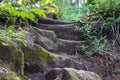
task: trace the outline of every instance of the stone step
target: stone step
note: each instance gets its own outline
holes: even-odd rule
[[[38,28],[47,29],[63,29],[61,30],[66,29],[71,29],[76,25],[72,24],[61,24],[63,25],[59,24],[53,24],[55,25],[49,24],[44,24],[41,23],[36,25]]]
[[[33,74],[26,75],[32,80],[46,80],[45,77],[45,75],[40,73],[35,73]]]
[[[79,44],[86,42],[84,41],[79,41],[71,40],[59,39],[61,42],[66,43]]]
[[[81,70],[77,70],[72,68],[53,68],[55,69],[51,69],[46,75],[46,79],[49,80],[102,80],[99,75],[93,72]]]
[[[83,40],[83,37],[81,32],[76,31],[72,30],[66,30],[68,29],[63,30],[55,29],[53,30],[58,38],[69,40],[78,40],[76,41],[81,40]]]
[[[79,31],[77,31],[73,28],[75,28],[75,25],[74,24],[70,24],[58,25],[44,24],[39,24],[39,26],[37,26],[38,28],[43,29],[54,31],[57,37],[60,38],[70,40],[82,40],[83,38],[82,33]]]
[[[68,53],[66,54],[76,54],[76,52],[81,48],[79,47],[86,43],[86,41],[80,41],[68,40],[60,39],[58,40],[62,43],[61,44],[57,46],[59,46],[59,51],[66,52]]]

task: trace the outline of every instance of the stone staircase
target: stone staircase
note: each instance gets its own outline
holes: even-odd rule
[[[71,56],[71,55],[74,56],[78,50],[79,50],[81,45],[85,44],[86,42],[82,36],[82,33],[78,31],[74,30],[75,26],[76,25],[70,24],[63,24],[59,25],[55,24],[54,25],[48,24],[40,24],[33,28],[32,29],[30,36],[32,39],[34,35],[35,36],[33,40],[34,44],[40,45],[42,48],[41,50],[37,49],[40,47],[34,46],[35,51],[34,49],[32,53],[30,50],[29,54],[31,53],[30,57],[34,58],[36,59],[37,57],[33,55],[38,54],[41,56],[38,56],[38,63],[33,62],[32,64],[30,60],[30,63],[25,65],[25,74],[32,80],[101,80],[97,74],[87,71],[87,66],[82,63],[82,62],[74,60]],[[28,42],[30,40],[29,38]],[[40,58],[42,60],[39,60]],[[47,62],[42,62],[45,61]],[[32,42],[31,40],[30,42]],[[24,50],[26,50],[25,48]],[[32,70],[32,74],[31,72]],[[33,53],[34,52],[36,53]],[[27,56],[28,58],[28,55]]]
[[[79,51],[80,46],[86,43],[87,42],[83,39],[82,34],[81,32],[75,30],[75,25],[71,24],[63,24],[59,25],[61,24],[58,25],[54,24],[56,25],[46,24],[47,25],[40,24],[39,27],[38,25],[36,29],[35,27],[35,32],[37,32],[33,34],[37,35],[35,43],[40,45],[49,51],[55,53],[64,53],[71,54],[75,54],[78,49]]]

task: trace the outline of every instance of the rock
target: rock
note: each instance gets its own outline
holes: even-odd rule
[[[58,39],[53,31],[44,30],[42,29],[34,28],[33,32],[29,32],[26,36],[26,41],[28,42],[28,46],[23,46],[18,44],[16,44],[20,46],[18,47],[15,46],[17,45],[13,45],[9,47],[7,46],[0,46],[0,58],[3,62],[9,66],[9,70],[14,72],[14,75],[12,72],[12,75],[12,76],[17,75],[23,80],[28,80],[30,79],[25,76],[31,77],[29,78],[32,79],[40,80],[40,77],[47,73],[50,69],[55,68],[64,68],[64,67],[77,69],[80,70],[87,70],[86,66],[83,65],[83,64],[76,61],[66,56],[64,56],[57,54],[52,53],[52,51],[57,51],[62,53],[64,52],[71,53],[75,53],[76,50],[78,46],[82,44],[85,42],[70,40]],[[7,74],[1,76],[6,76],[10,74],[11,74],[6,68],[0,68],[0,73],[7,73]],[[2,63],[0,63],[0,64],[4,64]],[[78,79],[76,78],[75,78],[76,80]],[[14,80],[13,78],[12,80]]]
[[[24,54],[25,60],[25,62],[29,63],[27,64],[32,63],[41,63],[48,66],[48,68],[51,64],[51,66],[55,66],[55,62],[57,61],[57,57],[55,57],[55,55],[51,53],[39,45],[35,44],[32,48],[27,47],[23,47],[22,49]],[[54,56],[53,57],[53,55],[54,55]]]
[[[0,64],[4,65],[8,65],[10,71],[11,70],[15,72],[15,74],[16,74],[22,78],[24,79],[22,80],[26,79],[24,80],[29,80],[24,74],[24,53],[20,50],[15,49],[18,47],[14,46],[9,46],[11,47],[5,46],[0,46],[0,60],[1,58]],[[1,67],[1,72],[5,71],[6,72],[7,72],[6,69],[2,68]],[[12,72],[8,73],[8,75],[12,74],[10,73]],[[1,76],[6,76],[7,74],[3,75]],[[12,75],[14,75],[13,73]],[[13,78],[12,80],[14,80]]]
[[[34,47],[32,48],[27,48],[29,47],[23,48],[23,50],[25,57],[25,64],[26,62],[25,69],[26,75],[32,79],[32,80],[36,79],[37,80],[41,80],[40,77],[45,75],[42,75],[49,71],[51,68],[55,68],[60,67],[62,68],[67,67],[71,68],[70,67],[81,70],[88,70],[85,68],[87,67],[82,64],[82,63],[80,64],[79,62],[72,60],[74,59],[69,58],[66,56],[65,56],[54,54],[48,51],[39,45],[34,45]],[[38,75],[35,75],[36,74]]]
[[[87,70],[86,66],[83,64],[74,60],[70,58],[65,58],[61,59],[58,63],[60,65],[57,65],[61,68],[68,67],[68,68],[72,68],[80,70]]]
[[[48,68],[63,67],[72,67],[76,69],[84,69],[85,71],[86,67],[85,66],[81,64],[76,61],[73,60],[73,59],[66,57],[68,56],[63,56],[55,54],[52,53],[48,51],[39,45],[34,45],[34,48],[29,48],[27,47],[23,48],[24,55],[25,59],[25,63],[26,62],[30,65],[32,66],[35,65],[37,66],[35,67],[40,66],[38,67],[44,66],[42,67],[44,70]]]
[[[81,41],[67,40],[60,39],[58,40],[62,43],[58,45],[59,52],[60,51],[65,52],[67,52],[67,54],[76,54],[77,50],[79,50],[81,45],[82,45],[86,43],[86,41]]]
[[[80,70],[76,70],[72,68],[55,68],[51,70],[46,74],[46,79],[49,80],[102,80],[97,74],[93,72]]]

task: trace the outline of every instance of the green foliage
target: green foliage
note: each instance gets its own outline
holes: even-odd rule
[[[80,27],[76,27],[76,30],[78,30],[82,32],[84,36],[84,37],[87,42],[85,45],[80,46],[81,49],[83,53],[84,53],[88,56],[90,56],[88,57],[92,56],[102,50],[106,47],[108,42],[106,38],[105,40],[105,37],[100,36],[102,37],[100,39],[98,36],[99,33],[97,32],[98,28],[94,28],[93,26],[95,25],[91,22],[90,21],[86,21],[84,26]]]
[[[13,31],[14,27],[15,26],[11,26],[9,27],[5,30],[0,30],[0,44],[6,46],[11,46],[14,42],[19,43],[21,43],[25,46],[27,46],[27,43],[25,39],[25,34],[28,32],[24,30],[18,31],[20,32],[15,32]]]
[[[119,36],[117,35],[120,35],[120,19],[119,15],[120,9],[120,1],[118,0],[96,0],[90,1],[92,0],[86,0],[88,1],[84,4],[87,5],[89,10],[88,10],[89,12],[87,18],[87,20],[84,20],[84,25],[82,27],[76,28],[79,29],[84,35],[85,39],[89,42],[91,43],[81,46],[82,51],[89,56],[91,56],[103,49],[107,44],[107,40],[105,39],[111,40],[109,41],[113,41],[114,42],[110,44],[114,44],[115,47],[115,43],[119,44]],[[106,37],[106,39],[104,38],[99,38],[102,37]]]
[[[50,4],[52,4],[53,0],[45,0],[39,1],[36,3],[32,3],[35,1],[33,0],[22,0],[22,2],[19,2],[19,0],[10,1],[8,0],[4,0],[4,1],[0,3],[0,14],[2,14],[6,16],[13,17],[20,17],[25,20],[25,19],[29,19],[34,20],[37,14],[39,16],[44,16],[45,17],[48,12],[52,12],[57,13],[58,11],[58,9],[54,7],[55,8],[51,7],[50,8]],[[45,10],[43,9],[46,8]]]

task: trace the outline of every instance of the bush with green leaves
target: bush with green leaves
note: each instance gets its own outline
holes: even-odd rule
[[[50,12],[57,13],[58,11],[59,10],[55,7],[53,7],[51,6],[53,2],[53,0],[44,0],[35,2],[35,0],[12,0],[14,1],[9,0],[5,0],[1,2],[0,5],[0,14],[4,15],[11,18],[12,16],[12,18],[19,17],[23,19],[27,19],[34,20],[36,17],[36,15],[40,16],[44,16],[45,17],[48,12]]]

